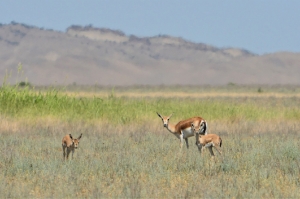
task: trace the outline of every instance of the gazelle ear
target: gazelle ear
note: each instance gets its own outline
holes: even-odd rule
[[[73,138],[71,134],[70,133],[69,135],[72,140]]]
[[[162,116],[157,112],[156,112],[159,117],[162,118]]]
[[[77,138],[78,140],[81,139],[82,135],[82,132],[81,135]]]
[[[171,113],[171,114],[168,118],[170,119],[172,117],[173,113]]]

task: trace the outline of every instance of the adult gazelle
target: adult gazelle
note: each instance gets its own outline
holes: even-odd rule
[[[205,135],[207,134],[207,122],[201,117],[193,117],[179,122],[175,125],[170,123],[169,121],[171,117],[174,114],[172,114],[168,116],[163,116],[158,113],[156,114],[162,119],[163,125],[168,131],[174,135],[179,139],[180,139],[180,148],[182,148],[183,142],[183,140],[185,140],[187,148],[189,148],[188,139],[188,138],[193,136],[195,135],[191,127],[191,124],[195,122],[201,124],[202,128],[202,134]]]

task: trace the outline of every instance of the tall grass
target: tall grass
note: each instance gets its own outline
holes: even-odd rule
[[[0,91],[0,145],[2,149],[0,153],[0,193],[3,198],[69,198],[73,197],[136,198],[221,198],[258,198],[296,198],[300,197],[300,160],[299,133],[300,127],[299,123],[299,98],[203,98],[199,99],[181,98],[137,98],[115,97],[113,92],[102,98],[87,98],[71,97],[55,90],[40,92],[12,87],[2,87]],[[219,134],[223,140],[224,162],[217,154],[216,161],[211,161],[207,150],[201,157],[195,145],[190,143],[190,149],[179,150],[179,140],[162,128],[161,120],[156,115],[156,111],[166,115],[174,112],[171,123],[197,114],[208,120],[209,132]],[[75,152],[73,160],[63,161],[61,142],[62,136],[70,133],[76,137],[83,132],[79,148]],[[189,138],[190,142],[194,143],[194,138]]]
[[[156,119],[156,110],[162,114],[169,114],[174,111],[174,120],[178,120],[186,118],[192,115],[199,115],[209,120],[222,120],[222,119],[234,121],[238,119],[255,120],[283,120],[287,119],[292,120],[300,120],[300,102],[298,98],[275,98],[271,97],[266,99],[256,98],[233,98],[229,97],[192,99],[188,98],[166,98],[162,97],[154,98],[137,98],[115,97],[112,93],[108,93],[107,97],[100,98],[96,97],[89,98],[69,96],[61,92],[54,90],[50,90],[46,92],[34,92],[28,89],[19,89],[15,87],[2,87],[0,90],[0,101],[1,105],[0,110],[3,115],[15,117],[31,117],[35,119],[50,116],[56,117],[63,120],[82,120],[86,121],[95,120],[105,120],[115,124],[128,124],[151,119]]]

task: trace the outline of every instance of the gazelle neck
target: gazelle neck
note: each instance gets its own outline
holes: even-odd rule
[[[176,133],[175,129],[175,125],[168,123],[168,124],[165,128],[170,132],[174,134]]]

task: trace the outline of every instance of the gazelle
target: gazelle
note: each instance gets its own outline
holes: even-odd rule
[[[79,142],[82,136],[82,133],[77,139],[73,139],[72,135],[71,134],[67,134],[69,135],[64,136],[62,140],[62,146],[64,159],[68,159],[70,153],[72,150],[72,157],[73,159],[73,155],[76,148],[77,149],[79,145]]]
[[[169,116],[162,116],[158,113],[156,114],[162,119],[163,125],[165,128],[179,139],[180,139],[180,148],[182,148],[183,143],[183,139],[185,140],[187,148],[189,148],[188,139],[190,137],[194,136],[194,133],[191,128],[191,123],[196,122],[198,122],[202,127],[202,134],[207,134],[207,123],[203,118],[199,117],[193,117],[179,122],[175,125],[174,125],[170,123],[169,122],[170,119],[173,114],[172,114]]]
[[[222,144],[222,140],[218,135],[214,134],[201,135],[202,129],[201,124],[193,123],[191,124],[192,130],[195,134],[196,138],[196,144],[198,147],[199,152],[201,153],[204,148],[208,148],[212,157],[214,157],[214,154],[212,148],[213,147],[222,155],[221,149],[220,148]]]

